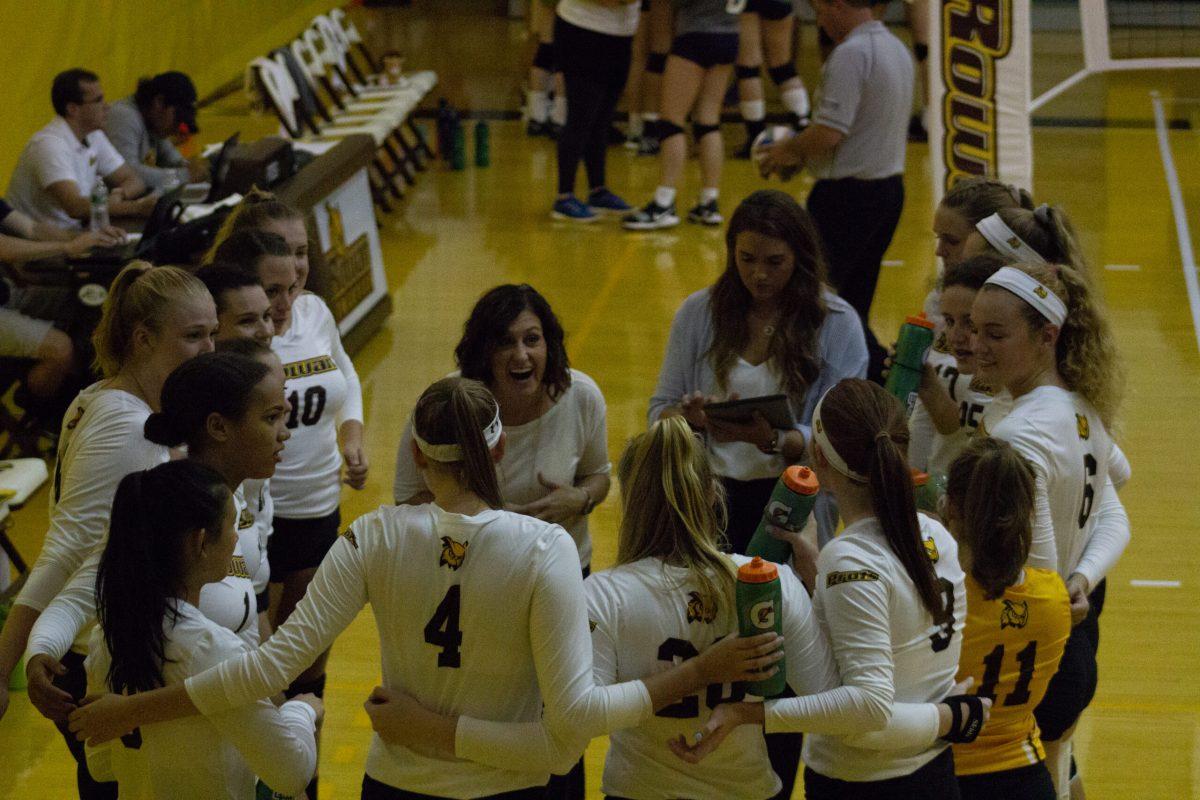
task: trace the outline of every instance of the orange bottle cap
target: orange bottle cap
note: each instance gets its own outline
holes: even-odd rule
[[[738,571],[738,581],[746,583],[765,583],[778,579],[778,572],[775,564],[765,561],[760,556],[754,556],[751,562],[742,565]]]
[[[808,466],[790,466],[783,473],[784,484],[792,491],[801,495],[814,495],[820,490],[819,482],[814,472]]]
[[[912,479],[914,486],[921,486],[926,485],[929,479],[929,475],[914,468],[910,468]]]
[[[918,315],[906,317],[905,322],[908,324],[924,327],[932,330],[936,327],[933,322],[926,318],[925,314],[922,310]]]

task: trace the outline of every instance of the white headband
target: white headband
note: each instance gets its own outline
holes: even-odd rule
[[[974,228],[1001,254],[1013,257],[1016,261],[1024,263],[1045,264],[1045,259],[1035,250],[1025,242],[996,213],[979,221]]]
[[[1061,327],[1067,318],[1067,307],[1058,296],[1034,277],[1016,267],[1003,267],[990,277],[984,284],[998,286],[1007,290],[1026,302],[1039,312],[1045,319],[1057,326]]]
[[[432,444],[424,440],[417,432],[414,424],[412,432],[414,440],[421,451],[426,457],[432,460],[444,463],[449,463],[464,460],[462,445],[454,444]],[[500,419],[500,412],[498,406],[492,422],[482,431],[488,450],[492,449],[499,443],[503,429]]]
[[[868,482],[867,477],[851,469],[842,457],[837,452],[825,432],[821,417],[821,410],[827,391],[818,402],[814,410],[812,420],[812,429],[814,437],[825,457],[836,470],[851,480],[862,482]]]

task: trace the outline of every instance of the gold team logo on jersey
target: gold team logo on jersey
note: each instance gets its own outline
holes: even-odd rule
[[[932,563],[938,563],[940,556],[935,541],[931,536],[923,540],[924,548]]]
[[[253,526],[255,519],[254,515],[250,512],[248,508],[243,508],[238,518],[237,525],[237,530],[244,530]]]
[[[251,578],[244,557],[236,555],[232,557],[229,568],[228,575],[230,577],[249,579]]]
[[[1076,414],[1077,430],[1080,439],[1084,440],[1088,440],[1090,436],[1090,426],[1088,418],[1084,415]]]
[[[352,546],[356,549],[358,549],[358,543],[356,537],[354,533],[351,529],[347,529],[340,534],[343,538],[347,539]]]
[[[71,420],[66,423],[65,430],[74,430],[78,425],[84,413],[84,408],[80,407],[76,409],[76,411]]]
[[[283,366],[285,379],[290,380],[337,370],[337,366],[330,355],[322,355],[316,357],[288,363]]]
[[[828,588],[848,582],[875,581],[879,580],[879,574],[870,570],[856,570],[854,571],[836,571],[828,573],[826,577],[826,584]]]
[[[688,596],[689,598],[686,608],[687,622],[697,622],[712,623],[716,615],[715,603],[707,602],[698,591],[691,591]]]
[[[589,632],[593,634],[598,626],[597,622],[589,619]]]
[[[934,351],[945,354],[950,352],[947,334],[943,331],[937,338],[933,346]]]
[[[977,376],[973,376],[969,385],[969,390],[990,396],[994,396],[996,390]]]
[[[446,566],[456,572],[463,564],[469,542],[458,542],[447,536],[442,536],[441,541],[443,546],[441,552],[439,560],[439,566]]]
[[[1002,599],[1003,605],[1000,616],[1000,624],[1001,630],[1008,627],[1019,628],[1023,628],[1027,625],[1029,618],[1028,603],[1025,601],[1012,601],[1008,599]]]

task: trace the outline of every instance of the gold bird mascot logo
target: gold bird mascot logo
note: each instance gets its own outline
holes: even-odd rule
[[[1080,439],[1085,440],[1089,439],[1090,435],[1090,426],[1088,418],[1084,415],[1076,414],[1077,430]]]
[[[441,537],[442,548],[439,560],[439,566],[446,566],[456,572],[463,564],[469,542],[458,542],[447,536]]]
[[[1008,627],[1019,628],[1023,628],[1027,625],[1029,617],[1028,605],[1026,601],[1013,601],[1006,599],[1002,599],[1003,606],[1000,617],[1000,624],[1001,630]]]
[[[939,560],[940,556],[935,542],[933,538],[929,537],[924,539],[923,542],[925,550],[932,563],[936,564]]]
[[[715,605],[711,603],[707,603],[698,591],[690,591],[688,597],[689,597],[686,608],[687,622],[698,622],[711,623],[715,620],[716,612]]]

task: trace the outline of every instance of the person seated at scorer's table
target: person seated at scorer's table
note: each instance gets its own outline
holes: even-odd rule
[[[6,191],[6,198],[12,206],[37,221],[78,229],[91,218],[90,196],[98,180],[102,179],[108,188],[108,210],[111,217],[148,217],[158,199],[157,193],[146,193],[146,185],[115,150],[102,130],[109,110],[98,75],[84,69],[74,68],[58,74],[51,85],[51,101],[57,116],[33,136],[22,151]]]
[[[168,71],[150,78],[139,79],[135,94],[113,102],[104,126],[105,133],[115,149],[147,187],[161,190],[173,185],[207,180],[209,173],[209,162],[203,157],[185,159],[176,148],[172,138],[193,135],[199,131],[196,121],[197,92],[190,78],[182,72]]]

